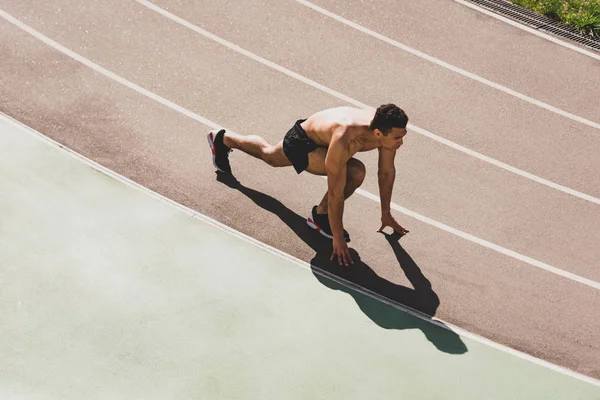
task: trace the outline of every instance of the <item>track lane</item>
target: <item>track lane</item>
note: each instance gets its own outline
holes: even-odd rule
[[[600,122],[600,111],[589,101],[600,89],[600,61],[531,34],[456,2],[442,2],[434,0],[427,0],[416,2],[398,2],[391,0],[371,1],[310,0],[314,4],[430,55],[508,87],[596,122]]]

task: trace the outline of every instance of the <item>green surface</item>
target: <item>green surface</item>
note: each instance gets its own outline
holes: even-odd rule
[[[27,132],[24,128],[0,117],[0,388],[0,398],[121,399],[355,399],[377,398],[438,399],[600,399],[600,388],[481,344],[411,316],[351,290],[194,217],[180,209],[107,176]]]
[[[552,18],[563,22],[579,30],[581,32],[596,37],[600,37],[600,0],[509,0],[512,2]]]

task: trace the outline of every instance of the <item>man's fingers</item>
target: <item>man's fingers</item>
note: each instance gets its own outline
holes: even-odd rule
[[[331,262],[336,257],[339,264],[340,265],[342,265],[343,257],[343,252],[336,249],[334,249],[331,255],[330,260]]]
[[[402,225],[397,224],[394,230],[399,233],[403,233],[404,234],[409,232],[408,230],[401,226]]]
[[[350,255],[350,254],[349,250],[347,246],[343,246],[339,248],[334,248],[334,249],[331,255],[330,259],[331,261],[336,257],[339,264],[340,265],[344,264],[345,266],[349,266],[349,264],[353,264],[353,261]]]

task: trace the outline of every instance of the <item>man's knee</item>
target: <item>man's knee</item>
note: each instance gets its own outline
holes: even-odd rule
[[[281,149],[276,146],[270,146],[264,150],[263,155],[263,160],[268,164],[273,167],[281,167],[291,165],[291,164]]]
[[[352,158],[347,165],[348,179],[352,181],[357,187],[361,185],[365,178],[366,174],[366,169],[364,164],[360,161],[356,159]]]

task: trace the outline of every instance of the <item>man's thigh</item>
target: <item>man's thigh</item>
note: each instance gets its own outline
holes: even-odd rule
[[[285,154],[283,150],[283,140],[271,148],[271,150],[268,155],[268,162],[271,166],[280,167],[284,167],[291,166],[292,164]]]
[[[308,166],[306,169],[307,172],[317,175],[323,175],[323,176],[327,175],[325,167],[325,160],[327,153],[327,148],[319,147],[313,151],[308,154]]]
[[[319,148],[310,153],[309,154],[309,164],[306,170],[307,171],[313,174],[326,176],[327,174],[325,167],[325,160],[327,153],[327,149],[323,147],[319,147]],[[360,171],[364,174],[364,164],[360,161],[353,157],[348,160],[347,165],[347,178],[350,179],[352,174],[356,171]]]

